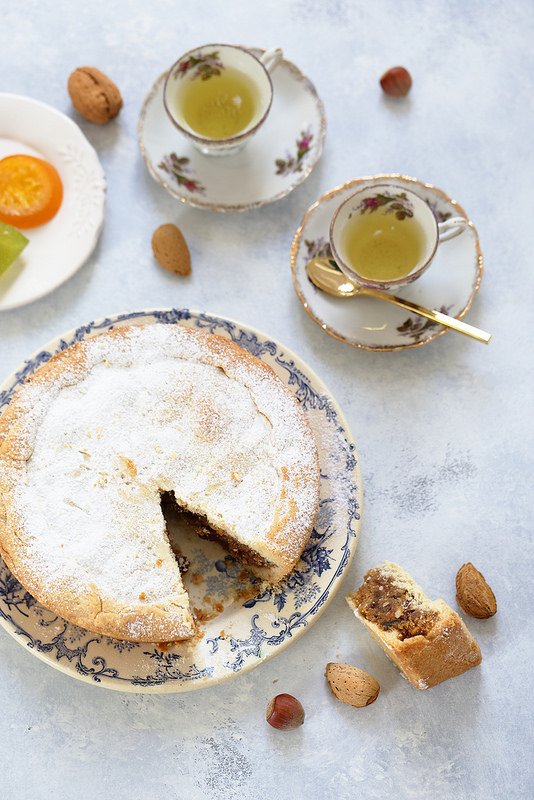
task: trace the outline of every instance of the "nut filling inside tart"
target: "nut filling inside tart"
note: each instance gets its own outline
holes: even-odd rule
[[[235,540],[224,531],[212,525],[204,515],[196,514],[177,503],[172,492],[167,492],[162,497],[162,509],[165,517],[169,514],[178,514],[196,533],[200,538],[218,542],[231,555],[245,567],[273,568],[273,564],[245,545]],[[179,558],[179,563],[183,575],[183,571]]]
[[[378,568],[373,568],[367,572],[364,583],[354,595],[354,602],[360,614],[368,621],[377,624],[384,630],[395,629],[400,640],[419,635],[427,636],[439,618],[436,611],[422,607],[412,592],[406,587],[401,585],[391,576],[386,575]]]
[[[448,679],[459,675],[482,662],[480,648],[457,613],[441,599],[432,601],[404,570],[395,563],[385,561],[379,566],[371,569],[365,574],[363,583],[356,592],[346,595],[347,603],[372,636],[405,677],[419,690],[425,690]]]

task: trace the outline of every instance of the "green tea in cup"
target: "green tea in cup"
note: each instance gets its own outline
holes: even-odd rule
[[[206,80],[195,82],[191,81],[184,87],[184,91],[177,98],[175,106],[177,114],[199,135],[211,139],[227,139],[237,134],[247,127],[253,118],[257,104],[257,93],[253,82],[244,72],[230,67]]]
[[[283,52],[279,49],[268,50],[258,58],[243,47],[231,45],[213,44],[196,48],[183,55],[169,70],[164,84],[163,101],[168,116],[177,129],[205,155],[224,155],[236,153],[265,121],[272,105],[273,89],[270,73],[281,60]]]
[[[375,215],[369,214],[357,217],[351,226],[347,226],[343,238],[345,256],[348,262],[356,272],[365,278],[383,280],[392,280],[401,278],[409,274],[419,262],[425,248],[425,237],[422,227],[417,220],[412,217],[399,219],[393,215]]]
[[[459,217],[439,223],[427,202],[417,194],[401,186],[374,183],[348,197],[335,212],[330,229],[330,244],[334,258],[342,271],[355,282],[371,288],[386,289],[410,283],[418,278],[430,265],[439,243],[458,235],[468,224],[466,219]]]

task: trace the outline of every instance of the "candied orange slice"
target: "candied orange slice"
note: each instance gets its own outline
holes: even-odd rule
[[[0,221],[20,229],[32,228],[50,221],[60,208],[63,197],[63,186],[57,170],[48,162],[42,159],[27,155],[15,154],[0,160]]]

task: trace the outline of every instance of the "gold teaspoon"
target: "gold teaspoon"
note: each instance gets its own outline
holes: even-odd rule
[[[428,319],[476,339],[486,344],[490,341],[492,335],[436,310],[428,309],[408,300],[380,291],[355,284],[339,270],[335,262],[329,258],[313,258],[307,265],[306,270],[309,278],[316,287],[336,297],[347,298],[362,295],[373,297],[394,304]]]

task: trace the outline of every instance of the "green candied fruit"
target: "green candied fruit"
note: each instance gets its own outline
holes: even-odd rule
[[[29,240],[17,229],[0,221],[0,277],[16,259],[28,244]]]

